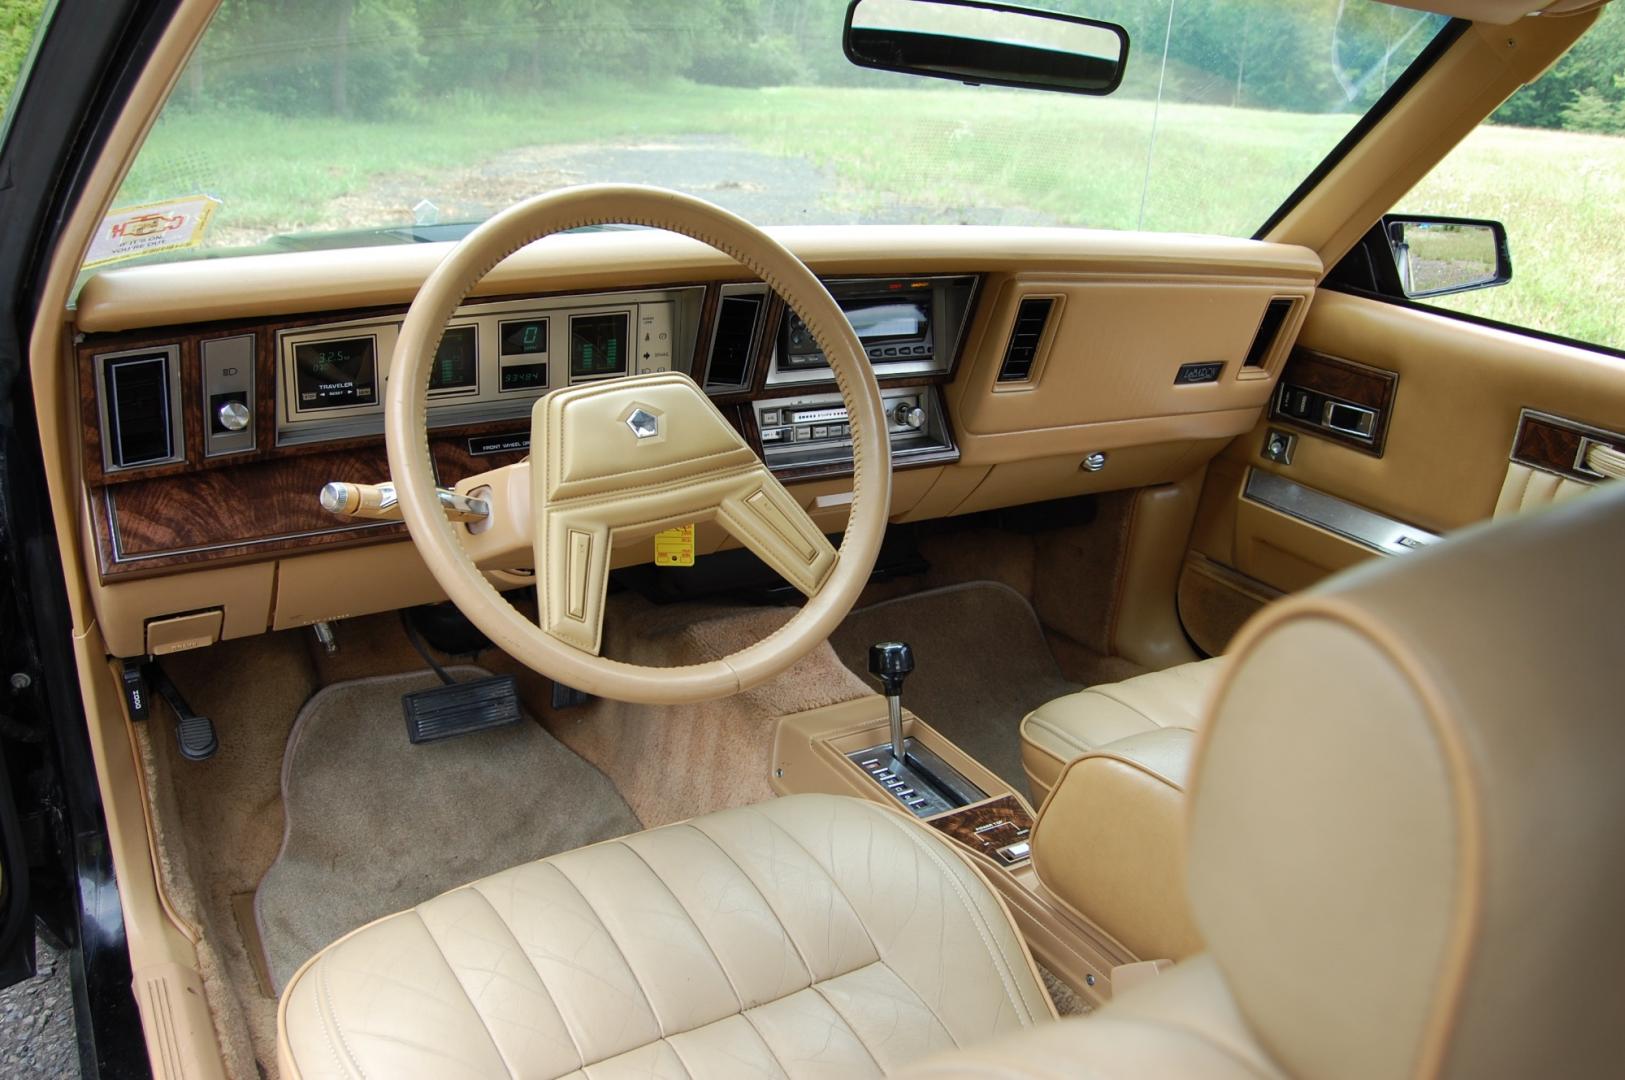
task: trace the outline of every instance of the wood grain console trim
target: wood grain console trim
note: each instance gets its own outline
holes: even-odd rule
[[[1269,415],[1270,421],[1380,457],[1384,454],[1387,433],[1397,393],[1398,373],[1373,367],[1299,347],[1293,349],[1283,369],[1277,388],[1272,394]],[[1377,422],[1371,440],[1345,434],[1299,420],[1281,412],[1281,385],[1297,387],[1377,411]]]
[[[997,850],[1013,843],[1030,839],[1033,820],[1026,808],[1012,795],[1006,795],[988,801],[961,808],[929,819],[929,824],[961,844],[1004,865],[1004,861],[996,855]]]

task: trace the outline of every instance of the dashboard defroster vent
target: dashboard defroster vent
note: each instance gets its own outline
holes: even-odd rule
[[[1049,297],[1025,298],[1020,302],[1005,354],[998,375],[998,382],[1007,383],[1029,381],[1055,300]]]

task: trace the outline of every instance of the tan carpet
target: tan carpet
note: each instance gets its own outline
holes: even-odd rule
[[[1009,586],[990,582],[973,582],[914,594],[854,611],[830,638],[838,656],[853,672],[867,672],[867,647],[881,640],[903,640],[913,647],[917,668],[904,685],[905,706],[1021,792],[1027,792],[1026,776],[1021,765],[1018,727],[1023,716],[1038,704],[1082,688],[1064,678],[1029,602]]]
[[[283,831],[279,772],[289,729],[302,704],[319,685],[300,631],[225,642],[215,647],[164,657],[164,667],[195,708],[214,720],[222,746],[208,762],[185,762],[176,749],[173,714],[160,703],[148,725],[136,725],[159,830],[160,869],[167,894],[187,918],[200,926],[203,936],[198,944],[204,987],[232,1076],[252,1080],[259,1075],[275,1076],[276,999],[261,992],[253,958],[235,924],[232,897],[253,891],[276,855]]]
[[[873,693],[840,662],[827,644],[822,644],[784,673],[756,687],[719,701],[678,706],[649,706],[599,699],[585,706],[544,715],[544,723],[564,743],[605,772],[647,828],[721,809],[756,803],[775,797],[770,783],[776,718]],[[705,662],[754,644],[779,628],[795,611],[786,607],[706,607],[696,604],[656,606],[628,592],[610,597],[605,627],[605,655],[630,662],[663,668]],[[528,702],[535,708],[547,683],[540,677],[517,671]],[[493,668],[508,674],[492,657]]]
[[[637,831],[640,824],[606,777],[528,719],[501,728],[414,747],[406,738],[400,695],[440,685],[433,673],[421,672],[357,680],[329,686],[309,700],[294,723],[281,773],[286,829],[281,851],[256,891],[255,912],[274,986],[279,991],[303,961],[346,932],[472,880],[538,858]],[[458,666],[447,670],[461,681],[485,676],[480,668]]]

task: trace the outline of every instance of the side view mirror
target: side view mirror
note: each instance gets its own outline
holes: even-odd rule
[[[1385,215],[1380,226],[1392,252],[1402,292],[1408,298],[1428,298],[1502,285],[1512,280],[1512,268],[1505,226],[1495,221],[1449,217]]]
[[[1122,81],[1129,49],[1129,34],[1120,24],[978,0],[852,0],[847,11],[843,42],[844,55],[857,66],[953,80],[975,85],[987,84],[1095,95],[1111,94]]]

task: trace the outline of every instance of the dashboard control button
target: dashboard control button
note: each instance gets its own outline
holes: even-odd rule
[[[903,401],[893,410],[892,417],[895,423],[913,429],[922,428],[926,418],[924,410],[912,401]]]
[[[767,410],[762,413],[761,422],[765,426],[770,426],[777,425],[780,421],[780,411],[776,409],[772,410]]]
[[[219,406],[216,416],[221,427],[226,431],[237,432],[245,430],[252,421],[252,414],[248,407],[242,401],[230,400]]]
[[[826,426],[816,426],[811,429],[811,434],[814,439],[820,439],[827,438],[829,434],[829,428]]]

